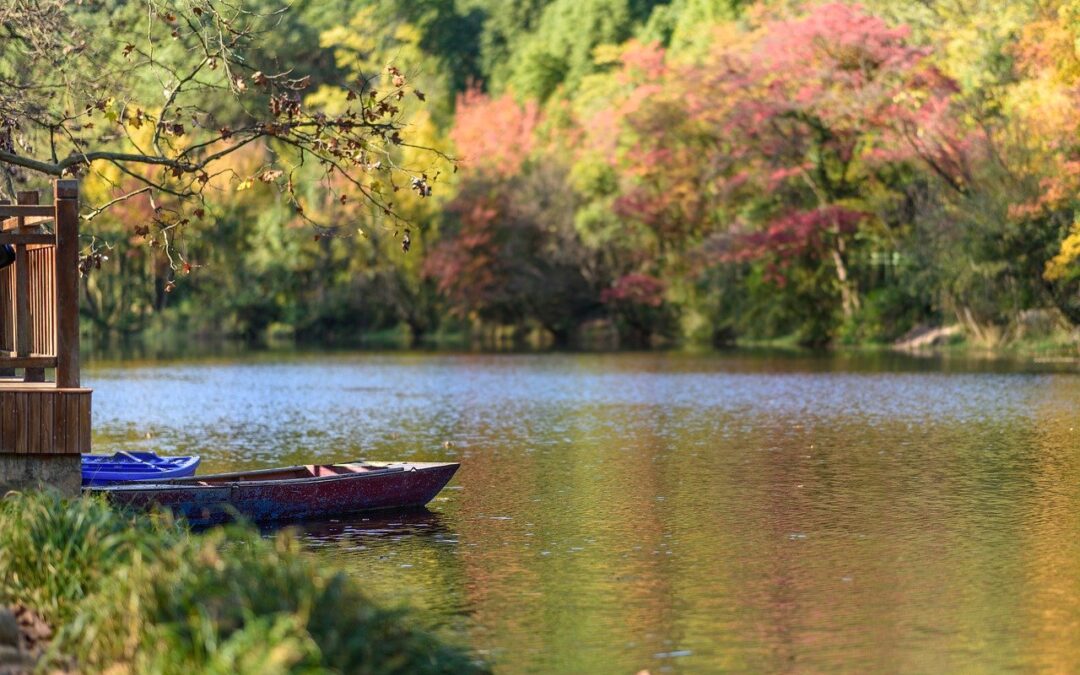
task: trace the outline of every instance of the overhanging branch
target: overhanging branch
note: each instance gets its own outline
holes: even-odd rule
[[[61,176],[70,168],[77,165],[86,165],[99,160],[128,163],[136,163],[176,168],[186,171],[195,170],[197,166],[168,157],[105,151],[97,151],[80,154],[74,154],[56,162],[48,162],[22,156],[6,151],[0,150],[0,163],[13,165],[54,176]]]

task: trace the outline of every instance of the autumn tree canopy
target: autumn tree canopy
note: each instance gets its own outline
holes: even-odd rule
[[[85,232],[108,243],[109,264],[84,279],[84,315],[100,330],[133,335],[175,328],[253,336],[279,332],[305,337],[393,334],[420,341],[438,336],[529,334],[568,344],[588,334],[629,346],[776,339],[816,344],[894,340],[913,327],[958,322],[972,339],[992,346],[1026,335],[1031,323],[1066,332],[1080,321],[1079,0],[929,3],[918,0],[534,0],[290,0],[286,3],[209,0],[10,0],[0,11],[0,191],[39,186],[49,174],[82,178]]]
[[[312,74],[274,50],[279,31],[289,31],[288,6],[216,0],[13,0],[0,9],[0,145],[1,191],[10,198],[20,185],[33,185],[44,176],[103,176],[118,188],[112,199],[92,206],[86,217],[91,219],[107,207],[136,195],[149,195],[158,227],[178,227],[205,212],[197,204],[209,190],[241,190],[258,181],[276,186],[301,216],[307,217],[298,184],[315,180],[341,200],[363,200],[389,220],[398,219],[392,194],[379,188],[381,184],[427,196],[437,175],[428,165],[419,169],[400,163],[400,149],[411,145],[404,125],[407,104],[425,100],[425,93],[411,85],[407,74],[393,65],[317,83],[340,91],[341,105],[308,105],[304,98],[313,85]],[[261,163],[242,174],[223,160],[249,146],[265,146]]]

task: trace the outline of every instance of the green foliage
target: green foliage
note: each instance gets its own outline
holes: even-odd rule
[[[131,526],[131,521],[115,513],[96,500],[68,503],[49,497],[14,496],[0,500],[0,596],[31,606],[54,622],[66,623],[72,620],[79,606],[102,585],[112,570],[128,562],[132,556],[145,554],[144,542],[151,541],[150,547],[168,545],[174,533],[158,523],[143,520],[144,536],[141,541]]]
[[[924,299],[912,294],[911,289],[900,286],[884,286],[875,289],[866,294],[859,309],[848,319],[844,321],[836,331],[838,341],[845,344],[871,344],[896,340],[920,322],[933,315],[920,301]]]
[[[482,16],[483,26],[479,37],[480,69],[481,79],[495,88],[501,87],[506,81],[509,75],[509,64],[511,55],[518,47],[519,40],[534,29],[545,7],[550,4],[551,0],[522,0],[518,2],[505,2],[501,0],[464,0],[460,5],[464,11]]]
[[[47,494],[9,496],[0,502],[0,600],[23,603],[38,610],[60,629],[52,646],[53,653],[74,659],[87,672],[125,666],[141,673],[418,673],[483,672],[460,650],[446,645],[430,634],[409,626],[406,613],[377,607],[343,574],[317,567],[286,533],[267,541],[251,528],[235,527],[195,535],[167,518],[120,513],[96,499],[63,500]]]
[[[656,40],[678,53],[689,52],[701,52],[708,46],[712,38],[709,30],[702,30],[702,26],[713,26],[738,18],[741,9],[747,4],[746,0],[674,0],[669,4],[658,4],[649,16],[647,24],[640,30],[639,38],[645,41]]]
[[[508,76],[504,84],[520,95],[545,100],[560,86],[573,93],[584,77],[595,69],[593,53],[598,46],[620,44],[633,36],[654,7],[663,3],[646,0],[554,0],[543,9],[536,30],[521,38],[510,59]]]
[[[1080,325],[1080,236],[1075,225],[1080,201],[1080,62],[1077,0],[930,3],[917,0],[868,0],[858,6],[790,0],[424,0],[406,3],[377,0],[301,1],[285,14],[259,56],[312,77],[310,100],[334,110],[347,102],[327,85],[338,78],[386,77],[385,64],[396,62],[431,100],[430,115],[414,118],[410,138],[462,158],[461,169],[421,205],[406,186],[383,180],[366,184],[406,216],[411,252],[400,253],[404,227],[361,205],[335,203],[337,192],[309,190],[301,196],[309,213],[330,215],[334,230],[316,238],[283,195],[264,185],[211,202],[212,216],[176,246],[196,268],[187,276],[130,232],[149,217],[147,204],[98,219],[98,232],[115,246],[102,270],[85,279],[84,311],[95,330],[134,334],[153,329],[259,337],[274,327],[304,339],[346,341],[365,335],[409,335],[415,341],[465,330],[541,326],[561,344],[586,325],[615,325],[625,345],[787,338],[814,345],[890,341],[915,325],[959,321],[978,342],[1008,341],[1025,311],[1052,308],[1062,320]],[[664,290],[646,304],[621,298],[619,283],[644,277],[659,279]],[[128,30],[135,18],[128,3],[114,2],[114,30]],[[268,159],[262,155],[238,159],[237,174],[248,175]],[[414,165],[420,155],[395,147],[386,160]],[[163,47],[161,59],[181,59],[175,47]],[[303,168],[309,179],[322,169],[310,163]],[[238,114],[224,103],[222,117]]]

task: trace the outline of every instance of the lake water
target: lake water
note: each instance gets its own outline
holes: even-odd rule
[[[413,606],[424,623],[472,647],[505,673],[651,673],[1018,670],[1080,671],[1080,383],[1073,366],[1045,367],[878,356],[816,358],[767,355],[451,355],[341,354],[89,365],[83,379],[94,388],[95,449],[202,454],[206,471],[364,458],[461,461],[462,469],[425,513],[304,525],[302,535],[314,553],[344,568],[375,596]]]

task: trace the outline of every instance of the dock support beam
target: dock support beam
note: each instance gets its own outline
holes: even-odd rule
[[[17,455],[0,453],[0,497],[11,491],[52,489],[67,497],[75,497],[80,493],[81,483],[81,454],[35,454]]]

